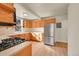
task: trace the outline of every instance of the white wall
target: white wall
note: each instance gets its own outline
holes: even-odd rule
[[[16,16],[18,16],[24,18],[23,12],[24,13],[25,11],[27,15],[26,18],[31,19],[40,19],[38,17],[29,12],[30,11],[25,8],[19,3],[14,3],[14,7],[16,8]]]
[[[67,26],[68,28],[67,23],[68,23],[67,20],[68,22],[67,15],[62,15],[64,16],[55,16],[56,18],[56,22],[61,22],[62,24],[62,28],[55,28],[55,41],[60,42],[67,42],[68,41],[67,34],[67,30],[68,30]]]
[[[29,32],[39,32],[44,33],[44,28],[42,27],[40,28],[25,28],[24,31]]]
[[[15,3],[14,6],[16,9],[16,16],[22,17],[23,19],[23,13],[26,11],[24,7],[19,4]]]
[[[79,4],[70,4],[68,10],[68,30],[69,28],[68,33],[68,55],[79,56]]]

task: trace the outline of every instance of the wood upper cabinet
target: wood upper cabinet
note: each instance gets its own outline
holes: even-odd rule
[[[32,28],[37,28],[44,27],[45,23],[46,24],[56,23],[56,19],[55,18],[51,19],[53,18],[49,18],[47,19],[35,20],[32,21]]]
[[[56,19],[54,18],[55,19],[50,18],[49,19],[45,19],[44,22],[44,24],[47,24],[56,23]]]
[[[32,23],[32,28],[37,28],[45,26],[44,25],[44,21],[42,20],[33,20]]]
[[[13,3],[0,3],[0,7],[6,11],[11,12],[15,12],[15,7],[14,9]]]
[[[25,47],[16,53],[15,56],[32,56],[32,45],[30,43],[30,45]]]
[[[32,28],[32,24],[31,20],[24,20],[24,24],[23,22],[24,28]]]
[[[24,23],[24,28],[37,28],[44,27],[45,23],[46,24],[56,23],[56,19],[54,18],[50,18],[46,19],[36,20],[25,20]]]
[[[0,22],[12,23],[14,23],[13,13],[6,13],[3,11],[4,12],[0,11]]]
[[[44,27],[44,20],[40,20],[40,24],[39,22],[40,26],[40,27]]]
[[[37,28],[41,27],[42,23],[41,25],[41,20],[37,20],[37,24],[36,22]]]
[[[33,20],[32,23],[32,28],[37,28],[38,25],[37,20]]]
[[[9,6],[13,6],[15,4],[11,3],[2,3],[8,5]]]
[[[15,9],[12,3],[0,3],[0,22],[13,23],[14,23],[14,15],[13,17],[15,10]]]

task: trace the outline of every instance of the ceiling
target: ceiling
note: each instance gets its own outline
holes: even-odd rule
[[[67,14],[68,4],[66,3],[22,3],[21,5],[26,9],[33,14],[38,17],[44,17],[55,16],[66,15]]]

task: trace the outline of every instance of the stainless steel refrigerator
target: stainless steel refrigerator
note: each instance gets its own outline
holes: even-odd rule
[[[54,45],[55,39],[55,24],[46,24],[44,27],[44,43],[47,45]]]

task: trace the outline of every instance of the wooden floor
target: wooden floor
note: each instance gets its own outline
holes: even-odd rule
[[[32,42],[32,55],[35,56],[67,56],[67,44],[63,43],[56,42],[55,45],[56,46],[50,46],[46,45],[42,42]]]

